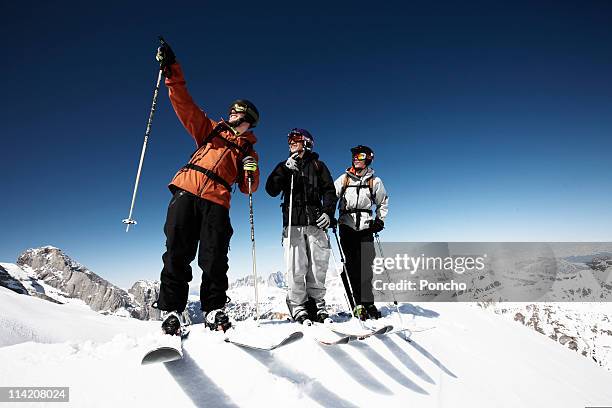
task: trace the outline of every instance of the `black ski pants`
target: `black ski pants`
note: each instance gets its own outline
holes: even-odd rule
[[[373,275],[372,266],[375,256],[375,252],[373,234],[369,230],[357,231],[341,223],[339,227],[341,245],[345,256],[346,268],[356,304],[360,304],[364,305],[373,304],[374,300],[372,289],[372,281]]]
[[[233,233],[227,208],[196,196],[178,188],[169,204],[164,230],[166,237],[166,251],[162,257],[164,265],[161,275],[161,284],[157,307],[162,310],[182,312],[186,307],[189,289],[189,283],[192,279],[192,269],[189,264],[194,260],[198,249],[198,264],[202,270],[202,279],[200,289],[201,310],[206,311],[224,307],[226,300],[226,292],[228,288],[228,253],[230,239]]]

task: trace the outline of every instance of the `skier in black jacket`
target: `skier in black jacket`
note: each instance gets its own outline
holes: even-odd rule
[[[327,229],[334,217],[337,198],[333,180],[327,167],[312,150],[314,143],[312,135],[306,129],[292,129],[288,136],[290,158],[278,164],[268,178],[266,184],[266,192],[276,198],[282,191],[283,195],[282,211],[283,215],[283,241],[289,288],[287,303],[292,317],[301,324],[307,319],[323,322],[328,316],[325,306],[325,281],[331,250]],[[313,300],[316,308],[310,315],[307,306],[308,297]],[[292,208],[290,214],[289,210],[290,204]],[[291,229],[286,228],[291,223]]]

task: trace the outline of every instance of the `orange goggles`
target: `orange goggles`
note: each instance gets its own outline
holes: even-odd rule
[[[363,161],[367,159],[367,154],[365,153],[358,153],[353,155],[353,160],[358,160]]]

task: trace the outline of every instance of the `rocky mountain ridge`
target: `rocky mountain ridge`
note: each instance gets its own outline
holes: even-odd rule
[[[61,249],[51,246],[27,249],[17,259],[16,264],[0,264],[0,285],[19,293],[38,297],[58,303],[81,301],[93,310],[101,313],[127,316],[143,320],[159,320],[161,312],[150,305],[158,298],[160,281],[137,280],[127,291],[111,283],[68,256]],[[259,277],[260,286],[278,288],[287,286],[282,272],[271,273],[267,278]],[[199,301],[190,298],[188,309],[194,321],[201,321],[201,315]],[[246,276],[233,282],[230,287],[237,290],[253,286],[253,276]],[[240,308],[240,316],[248,314],[246,305],[229,304],[230,308]]]

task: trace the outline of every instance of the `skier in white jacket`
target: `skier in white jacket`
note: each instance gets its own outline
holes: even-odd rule
[[[352,157],[352,165],[335,182],[336,193],[338,197],[340,242],[346,259],[346,267],[352,290],[352,296],[355,302],[353,314],[363,320],[370,318],[376,319],[380,317],[380,313],[375,306],[372,290],[372,280],[373,274],[371,266],[375,257],[374,240],[374,234],[380,232],[384,227],[384,221],[388,212],[388,196],[381,179],[374,175],[374,170],[370,167],[375,153],[367,146],[360,145],[351,149]]]

